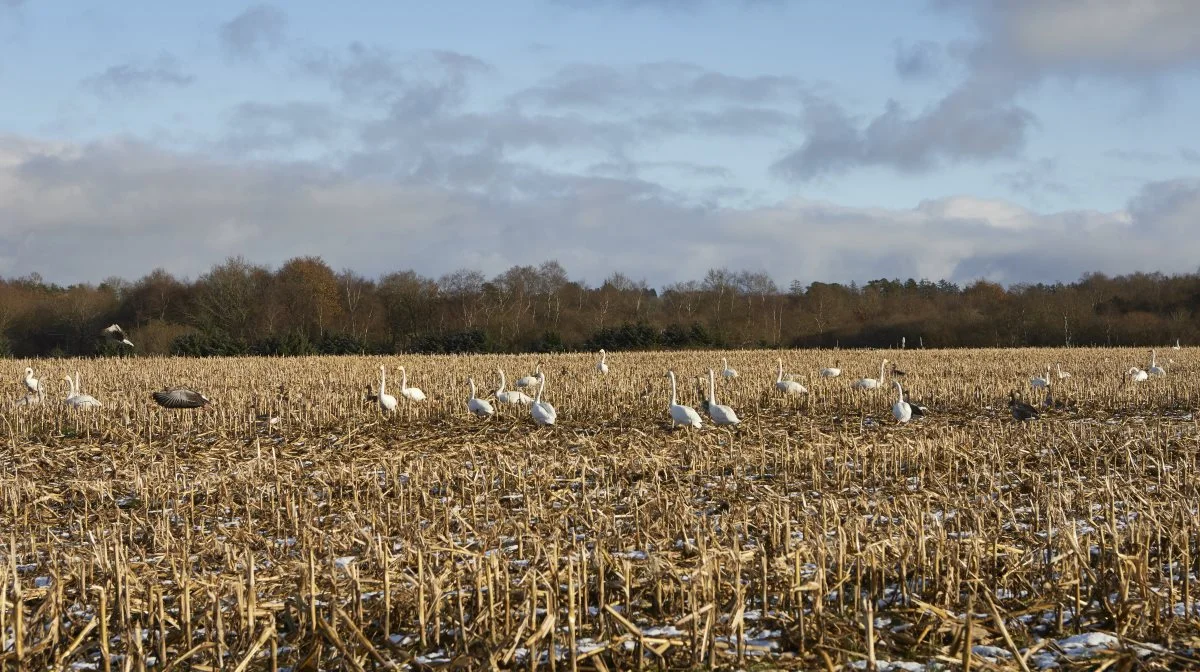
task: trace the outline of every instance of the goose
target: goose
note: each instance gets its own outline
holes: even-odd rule
[[[1055,399],[1052,390],[1052,386],[1046,387],[1046,394],[1042,404],[1043,407],[1059,411],[1074,410],[1074,402],[1069,399]]]
[[[469,377],[468,381],[470,389],[470,394],[467,404],[468,411],[478,417],[489,417],[494,415],[495,411],[491,403],[484,399],[476,398],[476,388],[473,379]]]
[[[782,359],[778,358],[778,371],[777,380],[775,384],[776,389],[786,394],[806,394],[807,390],[804,386],[797,382],[789,380],[785,381],[783,378],[783,372]]]
[[[1159,376],[1165,376],[1167,372],[1165,368],[1157,364],[1156,357],[1156,349],[1152,351],[1152,359],[1150,367],[1147,371],[1150,375]]]
[[[1046,372],[1044,376],[1035,376],[1030,379],[1030,385],[1035,388],[1044,388],[1050,385],[1050,368],[1048,364],[1046,367]]]
[[[827,378],[835,378],[840,376],[842,372],[840,365],[840,360],[837,360],[834,367],[828,367],[820,369],[819,376]]]
[[[44,395],[40,393],[36,394],[32,393],[27,393],[26,395],[17,400],[12,404],[15,406],[31,406],[41,404],[44,399]]]
[[[380,364],[380,385],[378,394],[376,396],[376,400],[381,411],[386,412],[395,410],[398,404],[396,397],[386,393],[386,367]]]
[[[540,426],[554,425],[556,420],[556,411],[550,403],[541,400],[545,385],[545,375],[540,375],[538,391],[535,399],[530,408],[531,414],[535,422]]]
[[[370,384],[365,385],[366,392],[364,398],[365,401],[371,403],[378,403],[378,396],[379,395],[375,394],[373,386]]]
[[[1014,419],[1018,421],[1025,421],[1033,419],[1038,419],[1040,415],[1038,410],[1032,406],[1018,399],[1015,391],[1010,391],[1009,407]]]
[[[898,369],[895,363],[892,362],[889,368],[889,373],[894,377],[902,377],[906,376],[906,371]]]
[[[690,406],[682,405],[677,403],[676,377],[672,369],[667,372],[671,382],[671,398],[669,406],[670,414],[672,418],[672,430],[678,425],[688,426],[698,429],[702,427],[702,421],[698,413]]]
[[[30,366],[25,368],[24,384],[31,394],[43,395],[44,391],[40,382],[37,378],[34,377],[34,371]]]
[[[107,339],[116,343],[130,347],[134,347],[133,343],[129,341],[120,326],[114,323],[103,330],[103,333]]]
[[[1069,372],[1063,371],[1061,368],[1061,363],[1056,363],[1056,375],[1061,381],[1069,378],[1073,375]]]
[[[706,407],[706,411],[716,425],[736,425],[741,422],[732,408],[726,405],[719,405],[715,398],[715,372],[710,367],[709,372],[709,378],[708,397]]]
[[[80,392],[79,383],[79,373],[76,372],[74,382],[70,376],[64,376],[64,380],[69,384],[69,393],[63,402],[75,408],[93,408],[103,406],[100,402],[91,396]]]
[[[523,377],[514,382],[516,387],[530,387],[539,384],[543,377],[543,374],[541,370],[541,363],[539,360],[535,367],[535,373],[531,375]]]
[[[596,366],[596,370],[601,374],[607,375],[609,368],[606,362],[606,353],[604,349],[599,350],[600,359]]]
[[[421,389],[414,387],[407,387],[407,380],[405,367],[401,366],[399,369],[402,375],[401,386],[400,391],[402,396],[411,401],[416,402],[424,401],[427,397]]]
[[[893,381],[893,384],[897,390],[898,394],[898,401],[892,405],[892,412],[898,423],[907,423],[913,415],[913,411],[909,403],[905,402],[902,387],[900,381]]]
[[[1133,382],[1143,382],[1149,379],[1149,375],[1146,371],[1134,366],[1129,369],[1125,374],[1130,377]]]
[[[201,393],[182,386],[178,386],[160,391],[153,392],[152,397],[157,404],[165,408],[180,409],[200,408],[212,402]]]
[[[533,403],[534,399],[519,390],[505,391],[506,383],[505,375],[502,369],[497,369],[500,379],[500,385],[495,395],[498,402],[513,404],[522,404],[527,405]]]
[[[862,378],[855,380],[852,384],[852,388],[864,390],[876,389],[883,384],[885,373],[885,367],[890,361],[886,358],[882,360],[880,367],[880,375],[879,379],[869,378]]]
[[[734,369],[728,366],[727,358],[722,357],[723,370],[722,374],[724,378],[728,379],[735,378],[739,376],[738,372]]]

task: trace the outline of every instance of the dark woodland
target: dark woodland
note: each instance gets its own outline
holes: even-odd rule
[[[98,285],[82,284],[65,287],[43,282],[39,275],[0,280],[0,357],[128,355],[119,345],[99,338],[102,327],[118,322],[137,345],[133,353],[193,356],[382,353],[531,352],[607,349],[612,351],[689,348],[870,347],[905,347],[1143,346],[1187,343],[1197,331],[1200,275],[1137,274],[1115,277],[1092,273],[1071,284],[1004,286],[981,280],[962,287],[949,282],[876,279],[861,285],[814,282],[782,288],[764,274],[713,268],[702,279],[669,285],[658,290],[618,273],[596,288],[572,280],[558,262],[514,267],[493,278],[465,269],[434,279],[403,270],[372,280],[350,271],[336,272],[318,257],[295,258],[275,270],[233,257],[192,281],[183,281],[160,269],[134,282],[112,277]]]

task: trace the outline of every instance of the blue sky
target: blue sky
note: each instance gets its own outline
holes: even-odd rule
[[[270,265],[307,253],[371,276],[408,267],[434,277],[467,266],[493,275],[512,265],[558,259],[573,276],[595,284],[616,271],[659,285],[702,276],[709,266],[768,272],[777,282],[913,277],[1026,282],[1073,280],[1084,272],[1195,271],[1200,236],[1184,224],[1200,213],[1200,135],[1193,130],[1200,108],[1200,4],[1184,0],[925,0],[855,3],[817,0],[528,0],[513,2],[178,3],[0,0],[0,229],[0,276],[39,274],[60,283],[140,276],[159,266],[191,278],[232,254]]]

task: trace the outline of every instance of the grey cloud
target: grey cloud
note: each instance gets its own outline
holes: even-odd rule
[[[902,42],[898,41],[894,44],[894,68],[898,75],[905,79],[918,79],[936,75],[940,68],[941,48],[938,44],[930,41],[921,41],[911,45],[907,45]]]
[[[301,71],[325,80],[347,100],[360,102],[377,103],[395,102],[397,98],[409,96],[408,101],[400,104],[422,106],[419,100],[436,91],[444,95],[452,90],[460,93],[465,91],[467,80],[473,75],[490,71],[491,65],[473,56],[445,50],[419,52],[402,57],[385,48],[354,42],[341,51],[316,49],[302,55],[298,60]]]
[[[223,47],[230,58],[252,60],[261,56],[265,51],[278,47],[283,41],[287,25],[287,15],[280,9],[270,4],[259,4],[244,11],[220,26],[219,35]]]
[[[230,111],[227,123],[227,133],[219,144],[224,149],[236,155],[277,149],[288,150],[310,143],[325,145],[336,139],[345,123],[330,107],[324,104],[300,101],[283,103],[268,103],[248,102],[238,105]]]
[[[1109,158],[1115,159],[1124,162],[1132,162],[1150,164],[1162,163],[1172,158],[1162,153],[1147,150],[1135,149],[1113,149],[1105,152],[1104,155]]]
[[[796,199],[770,207],[713,207],[697,205],[656,184],[638,179],[584,177],[510,165],[504,175],[512,191],[457,189],[407,180],[365,179],[308,164],[265,161],[242,164],[168,152],[130,141],[74,146],[10,138],[0,140],[0,275],[10,277],[36,271],[54,282],[94,281],[109,275],[135,277],[162,265],[174,273],[195,276],[232,253],[273,265],[297,255],[320,254],[334,267],[351,267],[370,275],[406,267],[434,277],[464,265],[492,275],[512,265],[557,258],[574,276],[596,283],[616,270],[646,278],[655,285],[702,276],[710,265],[762,270],[784,285],[792,279],[838,281],[911,276],[968,281],[982,275],[1001,282],[1073,281],[1081,272],[1192,271],[1197,234],[1189,224],[1200,217],[1200,180],[1148,183],[1122,211],[1037,214],[1003,201],[957,198],[930,200],[910,209],[854,208]],[[124,243],[110,254],[96,255],[92,250],[106,248],[115,235]],[[620,254],[597,254],[613,250],[612,233],[622,235]],[[1042,250],[1056,250],[1054,258],[1033,264]]]
[[[1054,3],[1037,0],[967,0],[963,2],[941,2],[941,6],[968,11],[984,36],[971,58],[978,69],[1003,67],[1021,77],[1036,78],[1047,75],[1082,75],[1132,77],[1157,74],[1195,66],[1200,59],[1200,5],[1190,0],[1062,0]]]
[[[162,54],[151,62],[143,64],[133,62],[111,66],[104,71],[83,79],[81,85],[99,95],[109,97],[146,94],[156,88],[167,87],[182,87],[192,84],[195,80],[195,76],[183,72],[181,65],[175,57],[169,54]]]
[[[991,93],[969,88],[959,88],[919,115],[911,115],[894,101],[889,101],[884,111],[861,128],[840,106],[829,100],[810,99],[805,111],[806,141],[771,167],[776,174],[786,178],[804,181],[864,166],[884,166],[907,172],[922,172],[947,164],[982,161],[1016,155],[1024,146],[1027,131],[1036,121],[1032,113],[1003,99],[994,98]]]
[[[1057,179],[1057,161],[1050,158],[1044,158],[1037,161],[1029,162],[1024,166],[1016,170],[1001,173],[996,177],[997,181],[1013,193],[1026,198],[1036,204],[1044,203],[1047,196],[1069,196],[1073,193],[1066,184]]]
[[[708,101],[732,101],[740,104],[795,101],[809,93],[811,87],[797,78],[786,76],[771,76],[741,77],[708,70],[693,64],[681,62],[655,62],[624,68],[586,64],[578,64],[564,67],[541,84],[522,91],[513,97],[513,102],[520,104],[538,104],[549,108],[608,109],[630,104],[665,103],[692,103]]]
[[[1193,163],[1200,163],[1200,152],[1189,148],[1181,148],[1179,151],[1180,157],[1186,161]]]

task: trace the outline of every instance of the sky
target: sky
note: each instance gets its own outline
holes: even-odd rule
[[[1200,262],[1200,2],[1183,0],[542,0],[410,2],[169,3],[142,1],[0,0],[0,278],[39,274],[60,284],[140,277],[159,267],[192,280],[232,255],[275,268],[292,257],[312,255],[370,277],[408,268],[433,278],[465,267],[493,276],[512,266],[558,260],[573,278],[596,286],[615,271],[656,286],[701,277],[711,268],[765,272],[780,284],[893,278],[1018,283],[1073,281],[1086,273],[1196,272]]]

